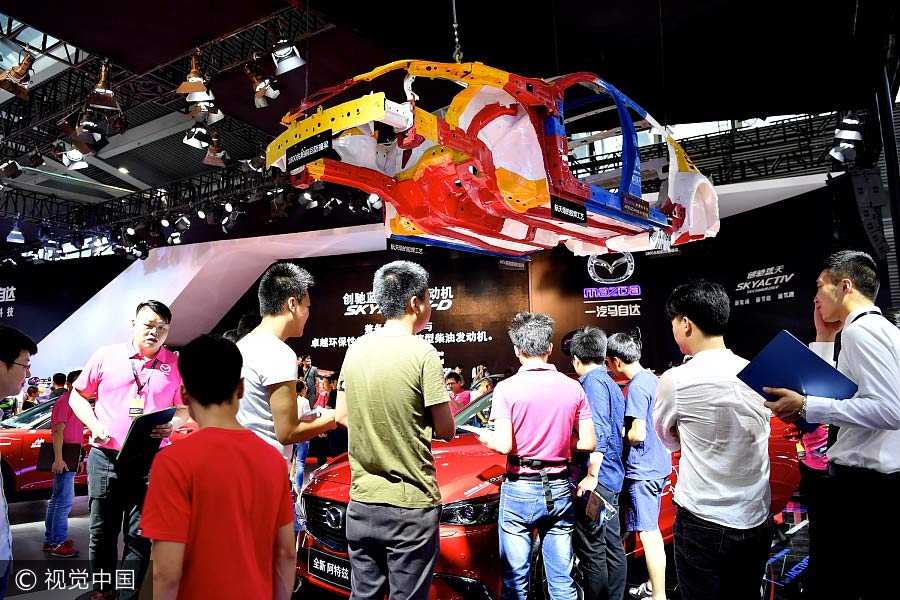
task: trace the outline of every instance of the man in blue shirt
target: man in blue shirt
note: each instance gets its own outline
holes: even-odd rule
[[[665,582],[666,558],[663,541],[658,525],[662,493],[672,468],[671,457],[659,438],[653,425],[652,415],[658,380],[655,374],[640,365],[642,343],[639,331],[634,334],[618,333],[608,337],[606,360],[608,367],[615,377],[629,380],[625,398],[625,444],[629,446],[625,463],[625,477],[622,503],[627,504],[625,524],[627,532],[637,531],[643,546],[650,580],[629,590],[629,595],[635,599],[650,598],[657,600],[666,600]]]
[[[574,333],[569,348],[573,366],[589,400],[596,437],[596,448],[589,456],[573,457],[572,475],[577,484],[576,495],[582,499],[575,502],[575,530],[573,538],[574,549],[580,563],[585,598],[601,600],[609,598],[617,600],[623,598],[626,579],[626,564],[618,514],[618,495],[623,485],[624,469],[622,461],[625,402],[621,390],[609,376],[604,366],[607,344],[606,333],[595,327],[587,327]],[[585,514],[586,500],[592,492],[599,494],[607,506],[597,522]]]

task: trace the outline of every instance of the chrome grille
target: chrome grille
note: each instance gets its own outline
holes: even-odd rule
[[[303,498],[306,514],[306,526],[308,533],[329,549],[340,552],[347,552],[346,529],[346,504],[335,502],[318,497],[304,494]]]

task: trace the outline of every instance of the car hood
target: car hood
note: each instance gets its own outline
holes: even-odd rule
[[[434,440],[432,450],[434,455],[437,477],[444,504],[483,495],[498,493],[505,471],[506,457],[483,446],[472,433],[461,433],[448,442]],[[331,483],[350,486],[350,469],[347,455],[343,454],[324,466],[313,472],[310,485],[306,492],[316,495],[317,488]]]

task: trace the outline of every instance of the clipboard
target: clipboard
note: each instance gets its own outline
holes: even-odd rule
[[[149,437],[151,433],[156,426],[170,422],[174,416],[177,407],[173,406],[138,416],[133,420],[122,446],[117,456],[117,462],[128,462],[140,459],[152,458],[160,448],[163,439]]]
[[[781,330],[736,377],[742,381],[767,400],[774,401],[776,397],[764,393],[762,387],[781,387],[796,391],[803,395],[842,399],[850,398],[859,390],[857,385],[788,332]]]
[[[62,447],[62,455],[69,472],[77,472],[79,463],[81,459],[81,445],[76,443],[64,443]],[[37,471],[51,471],[53,463],[55,459],[52,440],[43,443],[40,448],[35,469]]]

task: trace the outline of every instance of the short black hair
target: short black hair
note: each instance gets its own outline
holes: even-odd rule
[[[339,376],[335,373],[332,374],[324,376],[324,378],[323,379],[335,384],[338,382]]]
[[[52,383],[60,388],[66,384],[66,375],[63,373],[55,373],[52,377]]]
[[[706,336],[721,336],[725,333],[730,314],[730,300],[723,286],[717,283],[701,279],[697,279],[677,286],[670,294],[665,307],[667,318],[671,321],[677,318],[688,317]]]
[[[156,314],[164,320],[167,324],[172,322],[172,313],[168,306],[157,300],[147,300],[138,304],[134,314],[137,316],[143,308],[148,307]]]
[[[74,370],[70,372],[66,375],[66,384],[73,384],[78,378],[83,371],[79,368],[78,370]]]
[[[402,318],[405,314],[406,308],[411,298],[416,297],[424,301],[428,288],[429,274],[421,265],[408,261],[399,260],[386,264],[377,270],[373,279],[373,293],[376,301],[386,320]]]
[[[39,393],[39,391],[40,391],[38,387],[34,385],[30,385],[26,390],[26,395],[30,395]]]
[[[300,356],[300,360],[306,360],[307,358],[311,359],[311,355],[309,354],[304,354]]]
[[[863,296],[870,300],[874,300],[877,295],[880,285],[877,265],[874,260],[869,254],[860,251],[844,250],[830,255],[824,262],[822,268],[827,271],[833,284],[843,279],[849,279]]]
[[[610,358],[617,358],[621,360],[626,364],[634,363],[640,361],[642,350],[642,343],[640,335],[640,329],[633,332],[622,332],[614,334],[608,337],[607,342],[606,356]]]
[[[238,340],[242,338],[248,333],[257,327],[261,322],[262,318],[260,314],[256,313],[248,313],[241,317],[236,332],[237,338]]]
[[[296,393],[301,395],[305,395],[307,391],[307,385],[305,379],[299,377],[296,381]]]
[[[462,384],[464,381],[462,376],[454,371],[450,371],[446,376],[446,379],[456,381]]]
[[[572,338],[569,348],[571,355],[578,358],[583,364],[603,364],[607,350],[607,337],[604,331],[596,327],[589,326],[575,332]]]
[[[21,352],[26,351],[31,355],[37,354],[37,346],[31,338],[17,329],[11,327],[0,325],[0,361],[9,364],[17,361]]]
[[[206,335],[201,335],[190,342],[179,351],[179,370],[185,388],[192,398],[202,406],[206,406],[222,404],[231,400],[240,382],[243,360],[240,352],[234,343],[221,337]]]
[[[270,266],[263,275],[260,281],[258,292],[261,315],[279,315],[284,309],[285,304],[292,296],[300,302],[308,293],[309,289],[314,283],[312,275],[307,271],[292,263],[280,262]]]

